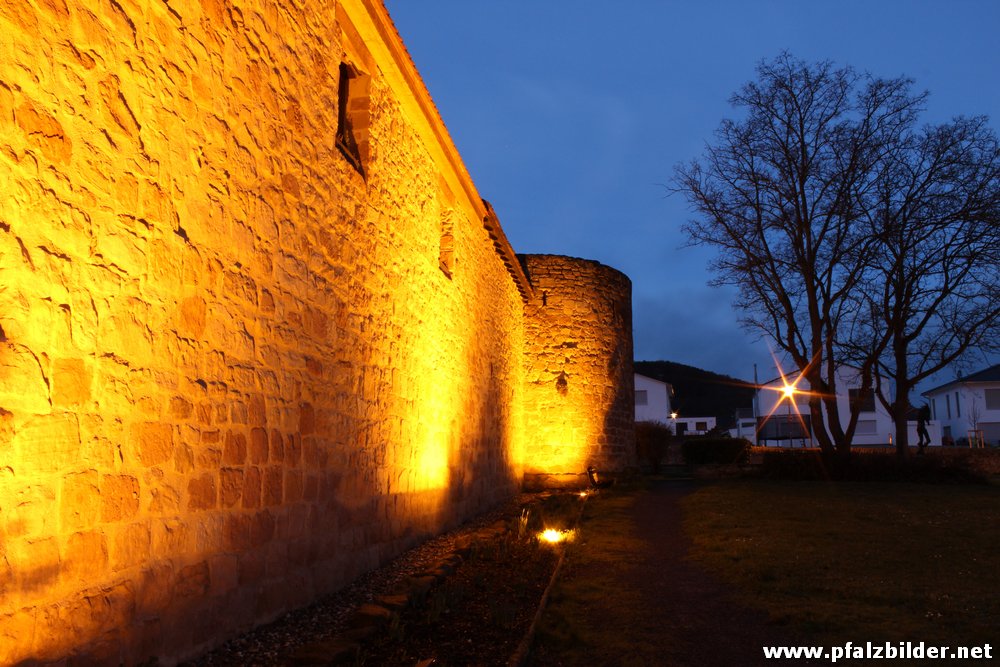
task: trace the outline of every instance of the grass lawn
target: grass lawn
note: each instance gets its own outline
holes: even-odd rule
[[[580,527],[580,534],[568,548],[567,558],[546,609],[529,663],[533,666],[562,665],[566,666],[615,664],[594,655],[631,656],[620,664],[631,665],[658,664],[663,651],[649,640],[658,630],[644,625],[652,620],[637,611],[643,609],[643,600],[632,590],[619,584],[631,560],[642,548],[642,537],[635,534],[630,515],[637,489],[619,487],[587,501]],[[593,609],[600,609],[602,618],[635,618],[625,633],[618,625],[594,621]]]
[[[820,643],[908,641],[951,645],[1000,644],[1000,486],[863,483],[775,482],[756,480],[733,480],[705,486],[683,500],[684,528],[694,542],[690,558],[734,585],[744,603],[767,612],[773,622],[787,624],[791,631]]]

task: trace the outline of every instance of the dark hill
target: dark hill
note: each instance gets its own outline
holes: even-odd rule
[[[680,416],[715,416],[719,427],[728,429],[735,425],[734,416],[737,409],[751,410],[753,403],[754,390],[749,382],[671,361],[635,361],[634,366],[635,372],[671,384],[674,390],[674,395],[671,400],[672,408],[678,412]]]

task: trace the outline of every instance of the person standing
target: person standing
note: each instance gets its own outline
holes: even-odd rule
[[[919,408],[917,418],[918,453],[922,454],[925,447],[929,445],[931,441],[927,427],[931,417],[930,407],[925,403]]]

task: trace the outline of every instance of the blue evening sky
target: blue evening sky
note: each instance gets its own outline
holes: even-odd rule
[[[633,281],[635,359],[667,359],[750,380],[757,362],[763,380],[773,367],[767,342],[739,329],[728,290],[708,287],[710,249],[687,247],[679,226],[690,216],[682,195],[667,197],[664,188],[675,164],[698,157],[722,119],[733,114],[727,98],[753,77],[755,65],[787,48],[795,57],[812,61],[827,59],[884,77],[908,76],[931,95],[924,121],[941,123],[955,115],[989,115],[994,129],[1000,124],[1000,0],[677,1],[623,0],[617,3],[593,0],[385,0],[387,6],[482,196],[492,203],[516,252],[554,253],[594,259],[625,272]]]

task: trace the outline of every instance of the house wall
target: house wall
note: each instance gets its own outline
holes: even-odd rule
[[[670,420],[670,407],[668,387],[666,383],[638,374],[634,374],[635,392],[646,391],[646,405],[640,405],[637,399],[635,407],[635,421],[654,422],[668,424]]]
[[[895,437],[895,427],[891,418],[879,401],[875,399],[875,412],[860,412],[857,429],[852,442],[853,445],[888,445]],[[759,392],[759,413],[761,417],[774,414],[781,418],[788,414],[788,401],[784,399],[781,390],[783,383],[778,379],[766,384],[764,389]],[[849,389],[860,388],[860,382],[851,370],[843,369],[837,373],[837,385],[839,389],[837,400],[838,410],[842,424],[846,427],[850,414]],[[794,405],[791,410],[791,414],[809,415],[808,394],[808,388],[803,381],[803,386],[799,386],[794,398]],[[940,441],[935,435],[937,426],[933,423],[928,427],[934,445]],[[910,444],[916,445],[916,427],[914,423],[911,427]],[[789,376],[788,381],[795,380]]]
[[[716,417],[710,416],[708,417],[679,417],[675,419],[671,419],[671,423],[678,434],[695,435],[704,435],[716,427],[717,423]]]
[[[993,446],[1000,445],[1000,409],[987,409],[986,390],[1000,390],[1000,383],[969,383],[950,385],[939,390],[926,393],[927,400],[934,406],[934,412],[943,432],[949,434],[953,441],[970,438],[970,431],[975,428],[983,432],[984,444]]]
[[[631,323],[631,282],[624,274],[594,261],[551,255],[521,255],[521,259],[535,292],[526,305],[525,388],[525,482],[528,487],[586,485],[585,469],[591,465],[602,471],[621,471],[636,466],[634,423],[633,358]]]
[[[328,592],[412,545],[513,494],[522,482],[525,437],[525,298],[531,289],[458,159],[379,3],[348,2],[83,2],[0,0],[0,329],[0,664],[62,660],[134,664],[155,655],[167,665]],[[614,348],[614,371],[589,388],[582,361],[569,365],[570,396],[599,397],[586,406],[614,438],[587,430],[587,448],[603,462],[622,462],[631,409],[631,337]],[[368,155],[364,179],[336,148],[338,65],[345,50],[366,76]],[[621,276],[594,301],[615,293],[615,333],[623,332],[630,317]],[[573,337],[584,350],[591,318],[576,324]],[[583,272],[581,293],[596,287],[595,274]],[[546,417],[533,412],[530,424],[543,432]],[[601,365],[602,346],[587,363]]]

